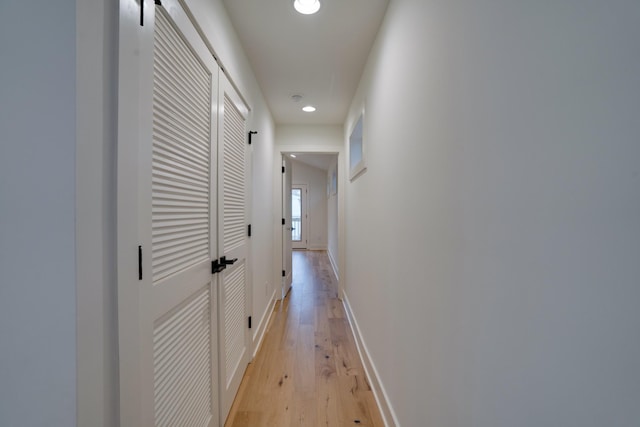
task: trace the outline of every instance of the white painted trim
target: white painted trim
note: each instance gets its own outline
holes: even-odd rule
[[[330,252],[332,251],[327,250],[328,258],[329,258],[333,273],[334,273],[334,276],[337,281],[339,280],[339,277],[337,265],[332,253]]]
[[[273,314],[275,305],[278,300],[276,298],[276,290],[274,289],[272,294],[270,298],[270,302],[267,306],[265,311],[262,316],[259,324],[253,337],[253,353],[251,359],[253,360],[257,354],[266,333],[267,326]],[[258,337],[256,340],[256,336]]]
[[[310,246],[306,249],[308,250],[313,251],[327,251],[327,247],[326,245],[323,245],[319,246]]]
[[[384,387],[379,377],[378,372],[370,356],[369,352],[361,334],[357,322],[351,309],[347,295],[345,290],[342,301],[349,323],[353,333],[360,358],[362,362],[368,380],[381,413],[384,423],[386,427],[400,427],[397,417],[392,407]]]
[[[117,109],[115,98],[117,70],[107,64],[118,59],[118,12],[101,0],[76,1],[76,32],[84,36],[76,38],[76,283],[76,337],[77,426],[92,425],[98,427],[117,425],[118,414],[116,410],[117,390],[117,297],[115,288],[116,276],[116,185],[115,142],[117,131],[116,121]]]

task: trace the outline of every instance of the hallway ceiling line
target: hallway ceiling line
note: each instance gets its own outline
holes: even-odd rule
[[[368,56],[386,11],[388,0],[324,0],[318,13],[311,15],[302,15],[294,10],[292,0],[267,1],[263,0],[223,0],[225,6],[272,113],[276,124],[342,124],[356,90]],[[305,113],[300,109],[306,105],[314,105],[318,110],[312,113]],[[292,95],[301,95],[302,99],[298,103],[292,100]]]

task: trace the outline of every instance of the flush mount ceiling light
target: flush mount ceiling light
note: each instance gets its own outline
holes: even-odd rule
[[[292,153],[291,155],[290,153],[290,157],[295,158],[296,158],[296,155]]]
[[[316,108],[312,106],[309,105],[302,108],[302,110],[306,112],[312,112],[316,111]]]
[[[313,14],[317,12],[320,8],[320,0],[294,0],[294,7],[299,13],[304,14]]]

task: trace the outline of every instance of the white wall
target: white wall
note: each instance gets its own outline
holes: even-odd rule
[[[365,140],[369,170],[346,187],[346,292],[372,359],[401,426],[618,426],[636,426],[640,417],[640,261],[640,55],[638,50],[640,3],[628,1],[467,1],[393,0],[390,6],[349,115],[347,129],[366,100]]]
[[[76,94],[76,1],[62,0],[54,2],[1,1],[0,7],[0,164],[0,425],[7,427],[53,426],[66,427],[76,425],[76,216],[75,212]]]
[[[307,244],[306,248],[312,250],[327,250],[327,192],[326,171],[305,164],[298,161],[292,160],[292,178],[293,184],[307,184],[308,195],[306,195],[307,207],[308,228],[307,233]]]
[[[342,137],[343,131],[343,127],[339,125],[278,125],[276,131],[276,149],[287,152],[287,148],[296,147],[301,151],[314,152],[325,152],[330,151],[337,152],[343,149],[343,141]]]
[[[76,3],[77,49],[76,67],[77,109],[76,123],[77,143],[75,158],[76,176],[76,197],[77,347],[77,426],[113,427],[118,425],[118,358],[116,260],[116,167],[117,101],[118,3],[107,0],[84,0]]]

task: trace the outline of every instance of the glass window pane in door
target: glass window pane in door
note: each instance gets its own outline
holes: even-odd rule
[[[301,241],[301,213],[302,209],[301,190],[300,188],[293,188],[291,200],[292,200],[292,216],[291,220],[292,232],[292,241]]]

